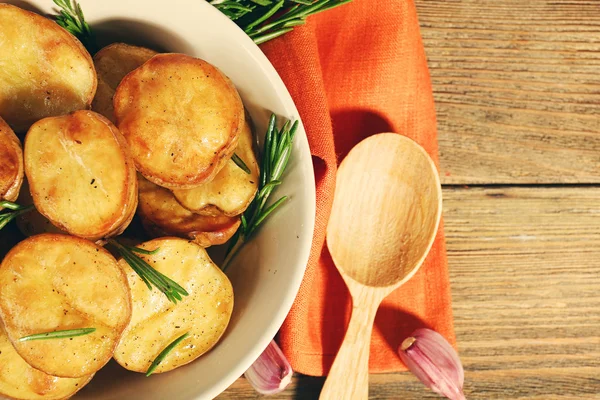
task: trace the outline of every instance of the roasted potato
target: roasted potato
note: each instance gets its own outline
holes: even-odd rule
[[[23,160],[23,153],[20,141],[11,129],[1,117],[0,120],[0,200],[15,201],[18,197],[23,180],[24,175]]]
[[[154,51],[143,47],[134,46],[122,43],[114,43],[103,48],[94,55],[93,59],[98,79],[98,87],[92,105],[92,110],[96,111],[115,123],[113,104],[113,98],[116,88],[124,77],[129,73],[141,65],[153,56],[158,53]]]
[[[181,206],[170,191],[152,183],[138,175],[139,183],[139,198],[138,213],[148,234],[156,237],[172,235],[191,239],[203,247],[208,247],[212,245],[222,244],[231,238],[239,226],[241,220],[237,217],[217,216],[204,216],[193,213]]]
[[[65,399],[71,396],[87,384],[91,379],[93,375],[89,375],[79,378],[61,378],[52,376],[33,368],[23,360],[15,350],[10,342],[6,333],[0,322],[0,396],[4,396],[15,399],[26,400],[56,400]]]
[[[2,60],[0,71],[0,116],[18,133],[25,132],[30,125],[41,118],[62,115],[75,110],[89,108],[96,90],[97,80],[92,60],[88,52],[77,39],[50,19],[8,4],[0,4],[0,60]]]
[[[238,215],[245,211],[254,197],[258,188],[259,168],[253,148],[253,136],[250,126],[246,123],[240,135],[235,153],[250,170],[250,174],[241,169],[234,161],[229,160],[213,180],[193,189],[181,189],[173,190],[173,194],[179,203],[187,209],[195,213],[212,216],[223,214],[229,216]]]
[[[205,353],[216,344],[226,329],[232,313],[234,300],[232,287],[228,278],[211,260],[203,248],[187,240],[176,238],[161,238],[144,243],[140,247],[147,250],[159,249],[155,255],[140,255],[157,270],[183,286],[189,294],[176,305],[168,300],[166,296],[156,289],[150,290],[124,260],[119,261],[120,266],[127,272],[132,298],[132,317],[115,352],[114,359],[126,369],[145,373],[158,354],[175,339],[185,333],[189,333],[189,337],[179,344],[158,366],[155,372],[159,373],[169,371],[188,363]]]
[[[137,198],[137,182],[134,164],[130,156],[126,142],[116,127],[101,115],[91,111],[77,111],[68,115],[43,119],[34,124],[26,135],[25,146],[25,171],[34,203],[38,211],[59,228],[74,235],[93,240],[116,235],[124,230],[134,214]]]
[[[0,265],[0,316],[5,325],[8,336],[18,354],[31,366],[53,376],[74,378],[83,377],[96,372],[110,359],[119,340],[131,317],[131,301],[127,278],[115,259],[108,251],[84,239],[58,234],[42,234],[24,240],[11,250]],[[28,335],[79,328],[97,328],[93,333],[72,338],[26,341],[18,339]]]
[[[172,189],[190,189],[212,180],[234,152],[244,121],[244,109],[240,98],[232,82],[216,68],[205,61],[181,54],[158,54],[130,73],[121,81],[114,96],[113,104],[117,125],[129,144],[138,171],[151,182]]]

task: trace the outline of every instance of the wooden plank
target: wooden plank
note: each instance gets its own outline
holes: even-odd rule
[[[452,286],[454,315],[459,348],[466,372],[466,393],[469,400],[510,399],[546,400],[557,399],[600,399],[600,187],[571,187],[529,188],[525,187],[471,188],[444,188],[444,215]],[[408,373],[371,375],[371,399],[432,399],[439,398],[427,390]],[[324,379],[299,376],[286,391],[272,399],[316,399]],[[219,399],[250,399],[258,397],[244,379],[240,379]]]
[[[529,183],[600,183],[600,32],[600,4],[594,0],[452,0],[416,0],[424,43],[431,72],[438,117],[440,150],[443,184]]]

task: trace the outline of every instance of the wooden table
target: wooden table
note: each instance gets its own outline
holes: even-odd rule
[[[454,316],[459,349],[466,372],[465,391],[468,399],[600,399],[600,0],[416,0],[437,103],[442,180],[444,185],[444,214],[452,287]],[[438,399],[408,373],[371,375],[371,399]],[[297,376],[287,390],[273,399],[317,399],[324,379]],[[253,399],[258,397],[244,379],[240,379],[218,399]]]

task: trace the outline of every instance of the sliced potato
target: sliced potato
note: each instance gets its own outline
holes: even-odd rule
[[[126,276],[113,257],[104,249],[86,240],[61,234],[42,234],[24,240],[11,250],[0,265],[0,316],[4,322],[8,336],[19,355],[31,366],[53,376],[77,378],[96,372],[109,360],[131,316],[131,300]],[[79,328],[97,328],[92,334],[71,338],[19,342],[19,338],[34,334]]]
[[[101,115],[91,111],[77,111],[68,115],[43,119],[34,124],[28,132],[25,141],[25,169],[32,197],[37,210],[59,228],[74,235],[93,240],[111,236],[122,232],[133,216],[136,205],[137,182],[134,164],[129,154],[126,142],[116,127]]]
[[[98,87],[92,105],[93,110],[103,115],[115,124],[115,120],[113,106],[113,98],[116,88],[124,77],[129,73],[141,65],[153,56],[158,53],[154,51],[143,47],[134,46],[122,43],[114,43],[103,48],[94,55],[93,59],[98,78]]]
[[[20,141],[11,129],[1,117],[0,120],[0,200],[15,201],[18,197],[23,180],[24,175],[23,160],[23,153]]]
[[[23,360],[15,350],[10,342],[2,324],[0,324],[0,396],[6,396],[10,398],[24,400],[58,400],[67,398],[71,396],[87,384],[91,379],[93,375],[89,375],[79,378],[61,378],[52,376],[33,368]]]
[[[138,171],[150,181],[164,187],[175,189],[192,188],[211,180],[225,164],[237,145],[238,137],[244,123],[244,109],[240,98],[232,82],[216,68],[205,61],[181,54],[158,54],[126,76],[119,85],[114,96],[113,104],[117,125],[129,143]]]
[[[237,217],[217,216],[204,216],[193,213],[181,206],[170,191],[152,183],[138,175],[139,183],[139,201],[138,212],[147,231],[151,236],[158,237],[168,235],[172,235],[191,239],[203,247],[208,247],[212,245],[222,244],[231,238],[239,226],[241,220]]]
[[[240,157],[249,170],[250,174],[241,169],[233,160],[229,160],[213,180],[193,189],[181,189],[173,190],[173,194],[179,203],[189,210],[202,215],[218,215],[223,214],[229,216],[238,215],[245,211],[254,197],[258,188],[259,169],[253,147],[253,137],[250,125],[246,123],[240,135],[235,154]]]
[[[0,58],[2,62],[0,70],[0,114],[17,133],[25,132],[30,125],[42,118],[61,115],[76,110],[88,108],[95,94],[97,81],[92,59],[87,51],[77,39],[50,19],[8,4],[0,4]]]
[[[160,363],[155,372],[159,373],[169,371],[193,361],[213,347],[225,331],[232,313],[234,300],[232,286],[226,275],[213,263],[204,249],[189,241],[177,238],[161,238],[144,243],[140,247],[147,250],[159,249],[156,254],[141,256],[156,269],[184,287],[189,294],[176,305],[169,301],[164,294],[155,289],[150,291],[143,282],[123,259],[118,262],[127,273],[132,297],[132,318],[115,352],[115,360],[124,367],[132,371],[145,372],[159,353],[175,339],[185,333],[189,333],[189,337],[182,342]]]

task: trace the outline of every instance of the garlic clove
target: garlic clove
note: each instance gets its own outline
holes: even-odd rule
[[[418,329],[409,337],[405,339],[398,350],[399,356],[409,369],[418,379],[435,392],[446,397],[451,400],[466,400],[463,393],[464,371],[461,362],[456,352],[443,336],[431,329]]]
[[[269,395],[278,393],[284,390],[290,384],[293,373],[292,367],[274,340],[272,340],[269,345],[260,356],[244,374],[246,378],[256,391],[264,395]]]

